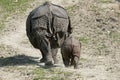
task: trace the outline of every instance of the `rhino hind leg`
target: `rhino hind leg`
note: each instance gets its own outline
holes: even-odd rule
[[[45,63],[47,61],[45,53],[41,50],[40,49],[42,56],[41,60],[40,58],[40,63]]]
[[[41,61],[45,62],[45,65],[53,65],[52,62],[52,56],[50,44],[48,40],[46,39],[42,40],[42,41],[40,45],[40,49],[42,53],[42,57]]]
[[[54,64],[57,64],[58,62],[57,55],[58,49],[57,50],[56,48],[51,50],[52,52],[52,57],[54,61]]]

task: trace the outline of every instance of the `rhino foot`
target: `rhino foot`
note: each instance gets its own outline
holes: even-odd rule
[[[40,63],[45,63],[47,60],[43,58],[41,60],[40,58]]]
[[[44,64],[47,66],[53,66],[53,65],[52,61],[49,61]]]

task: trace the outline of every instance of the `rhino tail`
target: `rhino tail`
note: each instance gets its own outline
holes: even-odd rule
[[[71,26],[71,22],[70,17],[68,17],[69,21],[68,28],[68,32],[70,35],[73,31],[73,28]]]

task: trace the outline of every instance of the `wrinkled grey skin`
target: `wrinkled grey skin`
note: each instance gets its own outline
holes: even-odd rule
[[[77,69],[78,67],[78,62],[80,57],[81,47],[81,43],[76,39],[70,36],[69,38],[68,36],[61,47],[61,52],[63,60],[64,65],[67,67],[71,65],[74,65],[74,69]]]
[[[29,40],[33,46],[41,51],[42,55],[42,60],[41,58],[40,62],[45,62],[46,65],[51,65],[53,64],[52,62],[52,58],[55,64],[56,64],[58,60],[57,59],[56,57],[58,49],[61,45],[63,42],[65,37],[66,37],[70,34],[72,33],[72,29],[70,24],[70,20],[65,9],[57,5],[53,4],[49,2],[47,2],[45,3],[32,11],[30,13],[27,19],[26,24],[26,32],[29,39]]]

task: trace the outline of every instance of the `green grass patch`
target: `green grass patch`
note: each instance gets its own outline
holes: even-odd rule
[[[116,43],[120,44],[120,32],[116,32],[118,31],[114,32],[110,32],[109,35],[110,39],[114,42],[118,42]]]
[[[5,27],[5,21],[6,21],[8,17],[13,15],[14,12],[14,14],[17,13],[15,14],[24,13],[27,9],[28,8],[31,6],[27,3],[33,0],[0,0],[0,12],[1,16],[0,23],[0,33]]]
[[[105,49],[106,49],[106,45],[102,44],[103,45],[100,45],[97,47],[98,55],[102,55]]]
[[[80,37],[79,40],[81,42],[85,44],[88,44],[89,42],[89,38],[84,37]]]
[[[5,11],[10,12],[12,12],[16,10],[17,9],[21,8],[22,6],[20,5],[22,5],[29,1],[30,0],[1,0],[0,3],[1,6],[3,6],[1,7],[5,9]],[[20,6],[21,6],[21,7],[20,8]]]
[[[120,12],[117,12],[118,17],[120,17]]]
[[[105,10],[95,5],[91,5],[90,8],[91,11],[100,12],[100,11],[104,11]]]
[[[47,77],[45,77],[45,73],[44,69],[40,68],[37,69],[33,71],[35,72],[32,72],[37,76],[32,80],[43,80]]]
[[[100,2],[105,3],[111,3],[113,1],[111,0],[100,0]]]
[[[73,80],[69,78],[72,76],[72,72],[63,71],[62,69],[58,68],[53,68],[47,69],[39,68],[35,70],[34,73],[36,76],[34,79],[35,80]]]
[[[80,58],[80,61],[84,61],[83,62],[88,60],[85,58]]]
[[[79,6],[75,5],[71,6],[64,8],[67,9],[69,15],[72,16],[73,16],[74,12],[79,9]]]
[[[120,41],[120,32],[116,32],[118,31],[114,32],[110,32],[109,36],[112,40],[116,41]]]
[[[2,31],[4,28],[4,24],[1,20],[0,26],[0,30]],[[0,33],[1,33],[1,32],[0,32]]]

